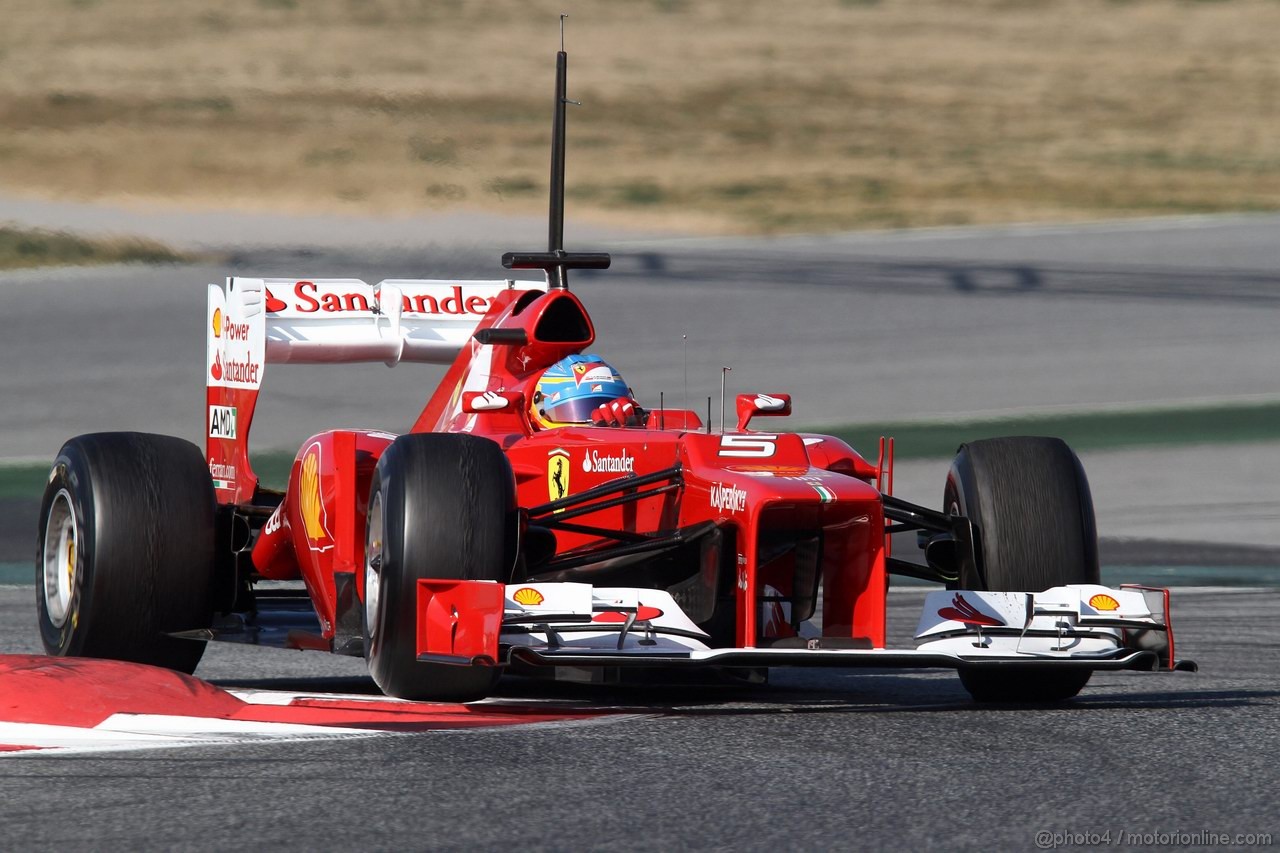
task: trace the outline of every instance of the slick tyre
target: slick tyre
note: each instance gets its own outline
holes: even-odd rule
[[[509,462],[499,446],[491,440],[464,434],[420,434],[401,436],[382,454],[373,476],[368,507],[364,583],[364,647],[372,678],[384,693],[405,700],[467,701],[482,698],[492,690],[501,671],[495,666],[464,666],[418,662],[416,649],[417,581],[421,579],[509,580],[513,559],[510,535],[516,518],[514,480]]]
[[[193,673],[204,651],[205,642],[172,638],[169,632],[209,628],[213,617],[216,498],[203,455],[194,444],[172,437],[137,433],[102,433],[79,436],[67,442],[57,455],[43,498],[38,534],[36,576],[38,617],[43,644],[50,655],[102,658],[130,661]]]
[[[961,589],[1038,592],[1058,585],[1100,582],[1094,512],[1088,482],[1076,454],[1061,439],[1042,437],[1006,437],[977,441],[962,445],[950,469],[944,491],[944,512],[969,517],[975,528],[976,571],[964,571],[958,585]],[[961,682],[978,702],[1049,702],[1066,700],[1078,694],[1090,678],[1091,672],[1032,666],[1015,666],[999,670],[960,670]]]

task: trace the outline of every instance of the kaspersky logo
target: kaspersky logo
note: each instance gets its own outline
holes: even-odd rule
[[[322,499],[320,478],[321,464],[321,446],[319,442],[313,442],[306,450],[303,457],[299,481],[299,495],[301,514],[308,546],[313,550],[323,552],[333,547],[333,537],[327,529],[327,520]]]
[[[709,503],[712,508],[723,512],[727,511],[732,514],[745,510],[746,505],[747,491],[738,488],[734,485],[716,482],[711,485]]]

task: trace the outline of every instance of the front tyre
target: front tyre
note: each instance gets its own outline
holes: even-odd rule
[[[364,643],[371,676],[385,694],[408,700],[466,701],[485,697],[494,687],[500,672],[497,666],[461,666],[417,661],[417,580],[422,579],[509,580],[512,564],[510,529],[515,520],[514,478],[509,462],[499,446],[491,440],[464,434],[416,434],[401,436],[385,450],[374,472],[368,506],[364,582]]]
[[[203,654],[205,642],[175,639],[168,633],[209,627],[212,621],[216,499],[203,455],[198,447],[178,438],[137,433],[101,433],[75,437],[62,447],[51,472],[42,503],[36,563],[37,607],[42,643],[50,655],[104,658],[137,662],[192,673]]]
[[[966,571],[959,580],[960,589],[1035,592],[1067,584],[1098,583],[1100,577],[1094,512],[1089,486],[1078,458],[1062,439],[1042,437],[1007,437],[975,441],[962,445],[950,469],[944,491],[944,512],[969,517],[975,528],[976,571]],[[1055,702],[1075,697],[1088,681],[1092,672],[1031,665],[1018,665],[996,670],[960,670],[961,682],[978,702]]]

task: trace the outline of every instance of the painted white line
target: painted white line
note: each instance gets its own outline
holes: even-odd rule
[[[300,699],[324,701],[364,702],[388,705],[411,705],[415,707],[421,707],[420,703],[412,703],[384,695],[304,692],[228,689],[225,691],[248,704],[274,706],[287,706]]]
[[[24,723],[0,723],[0,744],[36,748],[0,752],[0,758],[80,754],[94,752],[199,746],[217,746],[376,737],[389,735],[380,731],[337,727],[161,715],[116,714],[94,728]]]
[[[29,723],[0,723],[0,742],[7,744],[40,747],[111,745],[144,745],[152,743],[171,743],[176,740],[172,735],[150,734],[136,731],[105,734],[97,729]]]
[[[92,728],[31,723],[0,723],[0,746],[22,747],[26,749],[0,749],[0,759],[36,756],[59,756],[128,750],[204,746],[221,746],[403,736],[414,732],[300,723],[271,722],[178,715],[118,713]],[[573,720],[488,721],[456,728],[448,723],[465,718],[465,714],[445,713],[449,719],[423,720],[420,732],[487,731],[605,724],[654,716],[649,714],[611,713]],[[298,700],[368,703],[370,710],[394,709],[397,705],[430,717],[431,704],[407,702],[389,697],[248,690],[235,693],[250,705],[285,707]],[[558,708],[556,713],[590,713],[598,709]]]
[[[609,714],[573,720],[548,720],[517,724],[483,725],[443,729],[433,733],[440,734],[461,734],[473,732],[491,733],[501,730],[517,730],[574,728],[592,726],[610,725],[618,722],[654,719],[665,715],[658,713],[631,713],[629,714]]]
[[[219,737],[226,735],[266,738],[294,735],[310,735],[315,736],[365,734],[368,730],[354,728],[288,723],[237,720],[221,718],[167,715],[115,714],[96,727],[96,731],[199,738]]]
[[[407,711],[431,713],[433,704],[441,704],[451,709],[459,707],[474,708],[482,710],[514,708],[523,711],[551,712],[571,714],[608,712],[611,708],[581,700],[569,701],[560,697],[521,697],[517,699],[495,696],[464,703],[435,703],[415,702],[381,695],[227,689],[228,693],[251,705],[287,707],[297,700],[322,703],[335,702],[370,704],[370,710],[394,710],[398,707]],[[510,723],[501,727],[510,727]]]
[[[221,747],[269,743],[273,745],[326,740],[401,736],[399,733],[366,732],[358,735],[346,735],[342,738],[309,735],[295,735],[274,738],[230,737],[203,740],[196,738],[173,738],[146,742],[132,741],[113,741],[105,738],[92,742],[52,742],[45,745],[39,745],[22,742],[27,746],[36,746],[40,748],[0,752],[0,760],[8,758],[30,758],[37,757],[50,758],[73,757],[96,753],[118,752],[197,747]]]

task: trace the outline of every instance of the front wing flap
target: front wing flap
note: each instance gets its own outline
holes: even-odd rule
[[[694,650],[678,653],[667,651],[645,652],[558,648],[542,649],[529,646],[513,646],[508,651],[509,660],[533,665],[585,667],[777,667],[910,668],[970,668],[1043,666],[1095,670],[1131,670],[1154,671],[1160,667],[1155,652],[1127,650],[1107,656],[1045,657],[1037,655],[974,654],[963,655],[947,651],[866,649],[735,648]]]

